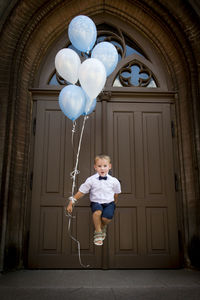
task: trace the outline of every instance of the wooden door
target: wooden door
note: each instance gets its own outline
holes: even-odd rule
[[[33,183],[30,232],[29,255],[29,268],[80,268],[77,253],[77,244],[70,239],[67,231],[68,227],[68,219],[64,214],[63,208],[66,204],[71,191],[72,181],[70,178],[70,173],[74,167],[76,151],[73,155],[71,138],[72,134],[72,121],[65,117],[60,110],[57,99],[54,101],[37,101],[37,109],[35,147],[34,160]],[[89,207],[89,200],[86,196],[77,206],[75,210],[75,218],[72,223],[72,235],[76,237],[81,243],[81,254],[83,263],[89,264],[95,268],[101,268],[101,251],[92,244],[93,229],[91,213]],[[76,185],[78,187],[80,183],[93,173],[93,159],[96,152],[100,151],[100,131],[99,111],[97,107],[96,114],[91,115],[86,124],[83,139],[84,141],[81,148],[79,170],[81,170]],[[78,136],[80,132],[81,122],[82,118],[77,125],[77,130],[74,136],[74,148],[77,149]]]
[[[120,198],[113,222],[110,227],[108,242],[109,268],[170,268],[179,266],[178,234],[177,225],[173,164],[170,112],[170,104],[136,103],[109,103],[107,108],[109,121],[108,132],[108,151],[113,158],[113,171],[116,177],[120,178],[122,185],[122,194]]]
[[[95,113],[90,116],[86,123],[81,150],[79,168],[80,172],[76,185],[76,189],[89,176],[93,174],[93,159],[96,154],[102,152],[102,139],[107,152],[113,159],[113,175],[120,179],[122,183],[122,192],[114,219],[109,226],[108,237],[103,247],[94,247],[93,242],[93,228],[88,195],[80,200],[74,211],[76,217],[73,221],[72,228],[72,234],[81,242],[81,255],[83,263],[90,264],[92,268],[155,268],[169,268],[178,266],[178,250],[176,216],[176,206],[175,202],[172,145],[170,126],[170,104],[140,103],[104,103],[104,109],[101,111],[101,103],[98,102]],[[64,214],[63,209],[70,194],[72,182],[70,178],[70,173],[73,169],[75,156],[72,149],[71,139],[72,121],[68,120],[60,110],[57,99],[53,101],[37,101],[37,113],[35,145],[31,218],[29,254],[29,268],[80,268],[76,245],[69,237],[67,231],[68,220]],[[75,149],[77,149],[78,136],[80,132],[81,118],[77,125],[77,131],[75,135]],[[106,129],[102,125],[106,119],[108,125]]]

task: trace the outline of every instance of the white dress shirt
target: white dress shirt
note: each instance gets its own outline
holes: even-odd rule
[[[105,203],[109,203],[113,201],[114,201],[114,194],[118,194],[121,193],[121,187],[120,183],[117,178],[113,177],[112,176],[108,174],[107,176],[107,180],[99,180],[99,175],[97,172],[96,174],[89,177],[87,179],[84,183],[80,186],[79,191],[85,194],[90,193],[90,201],[92,202]]]

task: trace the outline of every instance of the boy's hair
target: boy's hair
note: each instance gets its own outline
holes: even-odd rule
[[[108,160],[109,163],[111,163],[111,159],[110,156],[109,156],[105,154],[99,154],[98,156],[97,154],[94,160],[95,165],[98,159],[103,159]]]

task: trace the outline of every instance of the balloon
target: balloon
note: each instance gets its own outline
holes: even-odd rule
[[[86,52],[87,52],[92,49],[96,40],[97,34],[96,26],[95,25],[93,21],[88,17],[83,15],[76,16],[78,17],[73,18],[69,25],[68,30],[68,35],[70,40],[74,47],[81,51]]]
[[[84,61],[81,65],[79,69],[79,80],[81,85],[83,89],[89,97],[91,99],[95,99],[101,91],[103,89],[106,79],[106,71],[104,65],[97,59],[93,58],[89,58]]]
[[[77,82],[78,78],[78,73],[81,62],[79,57],[77,53],[73,50],[68,48],[63,48],[65,49],[61,49],[56,55],[55,60],[55,66],[57,71],[62,78],[71,83],[74,84]]]
[[[84,113],[85,105],[86,101],[84,92],[81,87],[79,87],[75,85],[68,85],[62,89],[59,95],[59,104],[62,111],[67,117],[73,121],[77,119],[78,117]]]
[[[92,53],[91,57],[94,58],[98,59],[104,64],[106,71],[108,77],[114,70],[117,65],[118,61],[118,53],[115,46],[111,43],[107,42],[101,42],[96,45],[92,51]]]
[[[94,99],[90,99],[88,95],[84,92],[85,94],[86,102],[84,111],[83,115],[90,115],[88,114],[92,113],[96,106],[96,98]]]

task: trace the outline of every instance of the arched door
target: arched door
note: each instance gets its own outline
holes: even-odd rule
[[[92,240],[93,234],[93,228],[88,195],[81,199],[75,209],[75,218],[72,225],[72,233],[81,242],[81,253],[83,262],[95,268],[170,268],[179,266],[178,234],[177,225],[171,129],[171,110],[174,100],[173,93],[169,93],[166,88],[166,84],[158,69],[142,48],[120,29],[113,28],[100,23],[98,41],[109,40],[117,47],[119,55],[119,66],[107,80],[107,85],[104,92],[99,96],[96,108],[87,121],[81,150],[77,188],[89,175],[93,174],[93,160],[96,153],[105,152],[112,156],[113,164],[113,175],[120,179],[122,184],[122,192],[113,222],[109,227],[108,236],[103,247],[95,247]],[[69,237],[67,231],[67,219],[64,214],[63,209],[71,190],[71,184],[70,173],[74,166],[75,154],[72,149],[71,138],[72,122],[65,117],[59,109],[58,100],[59,91],[54,88],[47,90],[43,87],[43,91],[33,88],[33,98],[36,104],[36,125],[34,159],[33,184],[31,218],[29,257],[29,267],[36,268],[80,268],[76,246]],[[48,87],[66,83],[56,75],[52,65],[47,73],[41,74],[41,81],[48,83]],[[76,149],[79,129],[75,136],[74,144]],[[77,128],[80,128],[83,119],[79,118]]]

